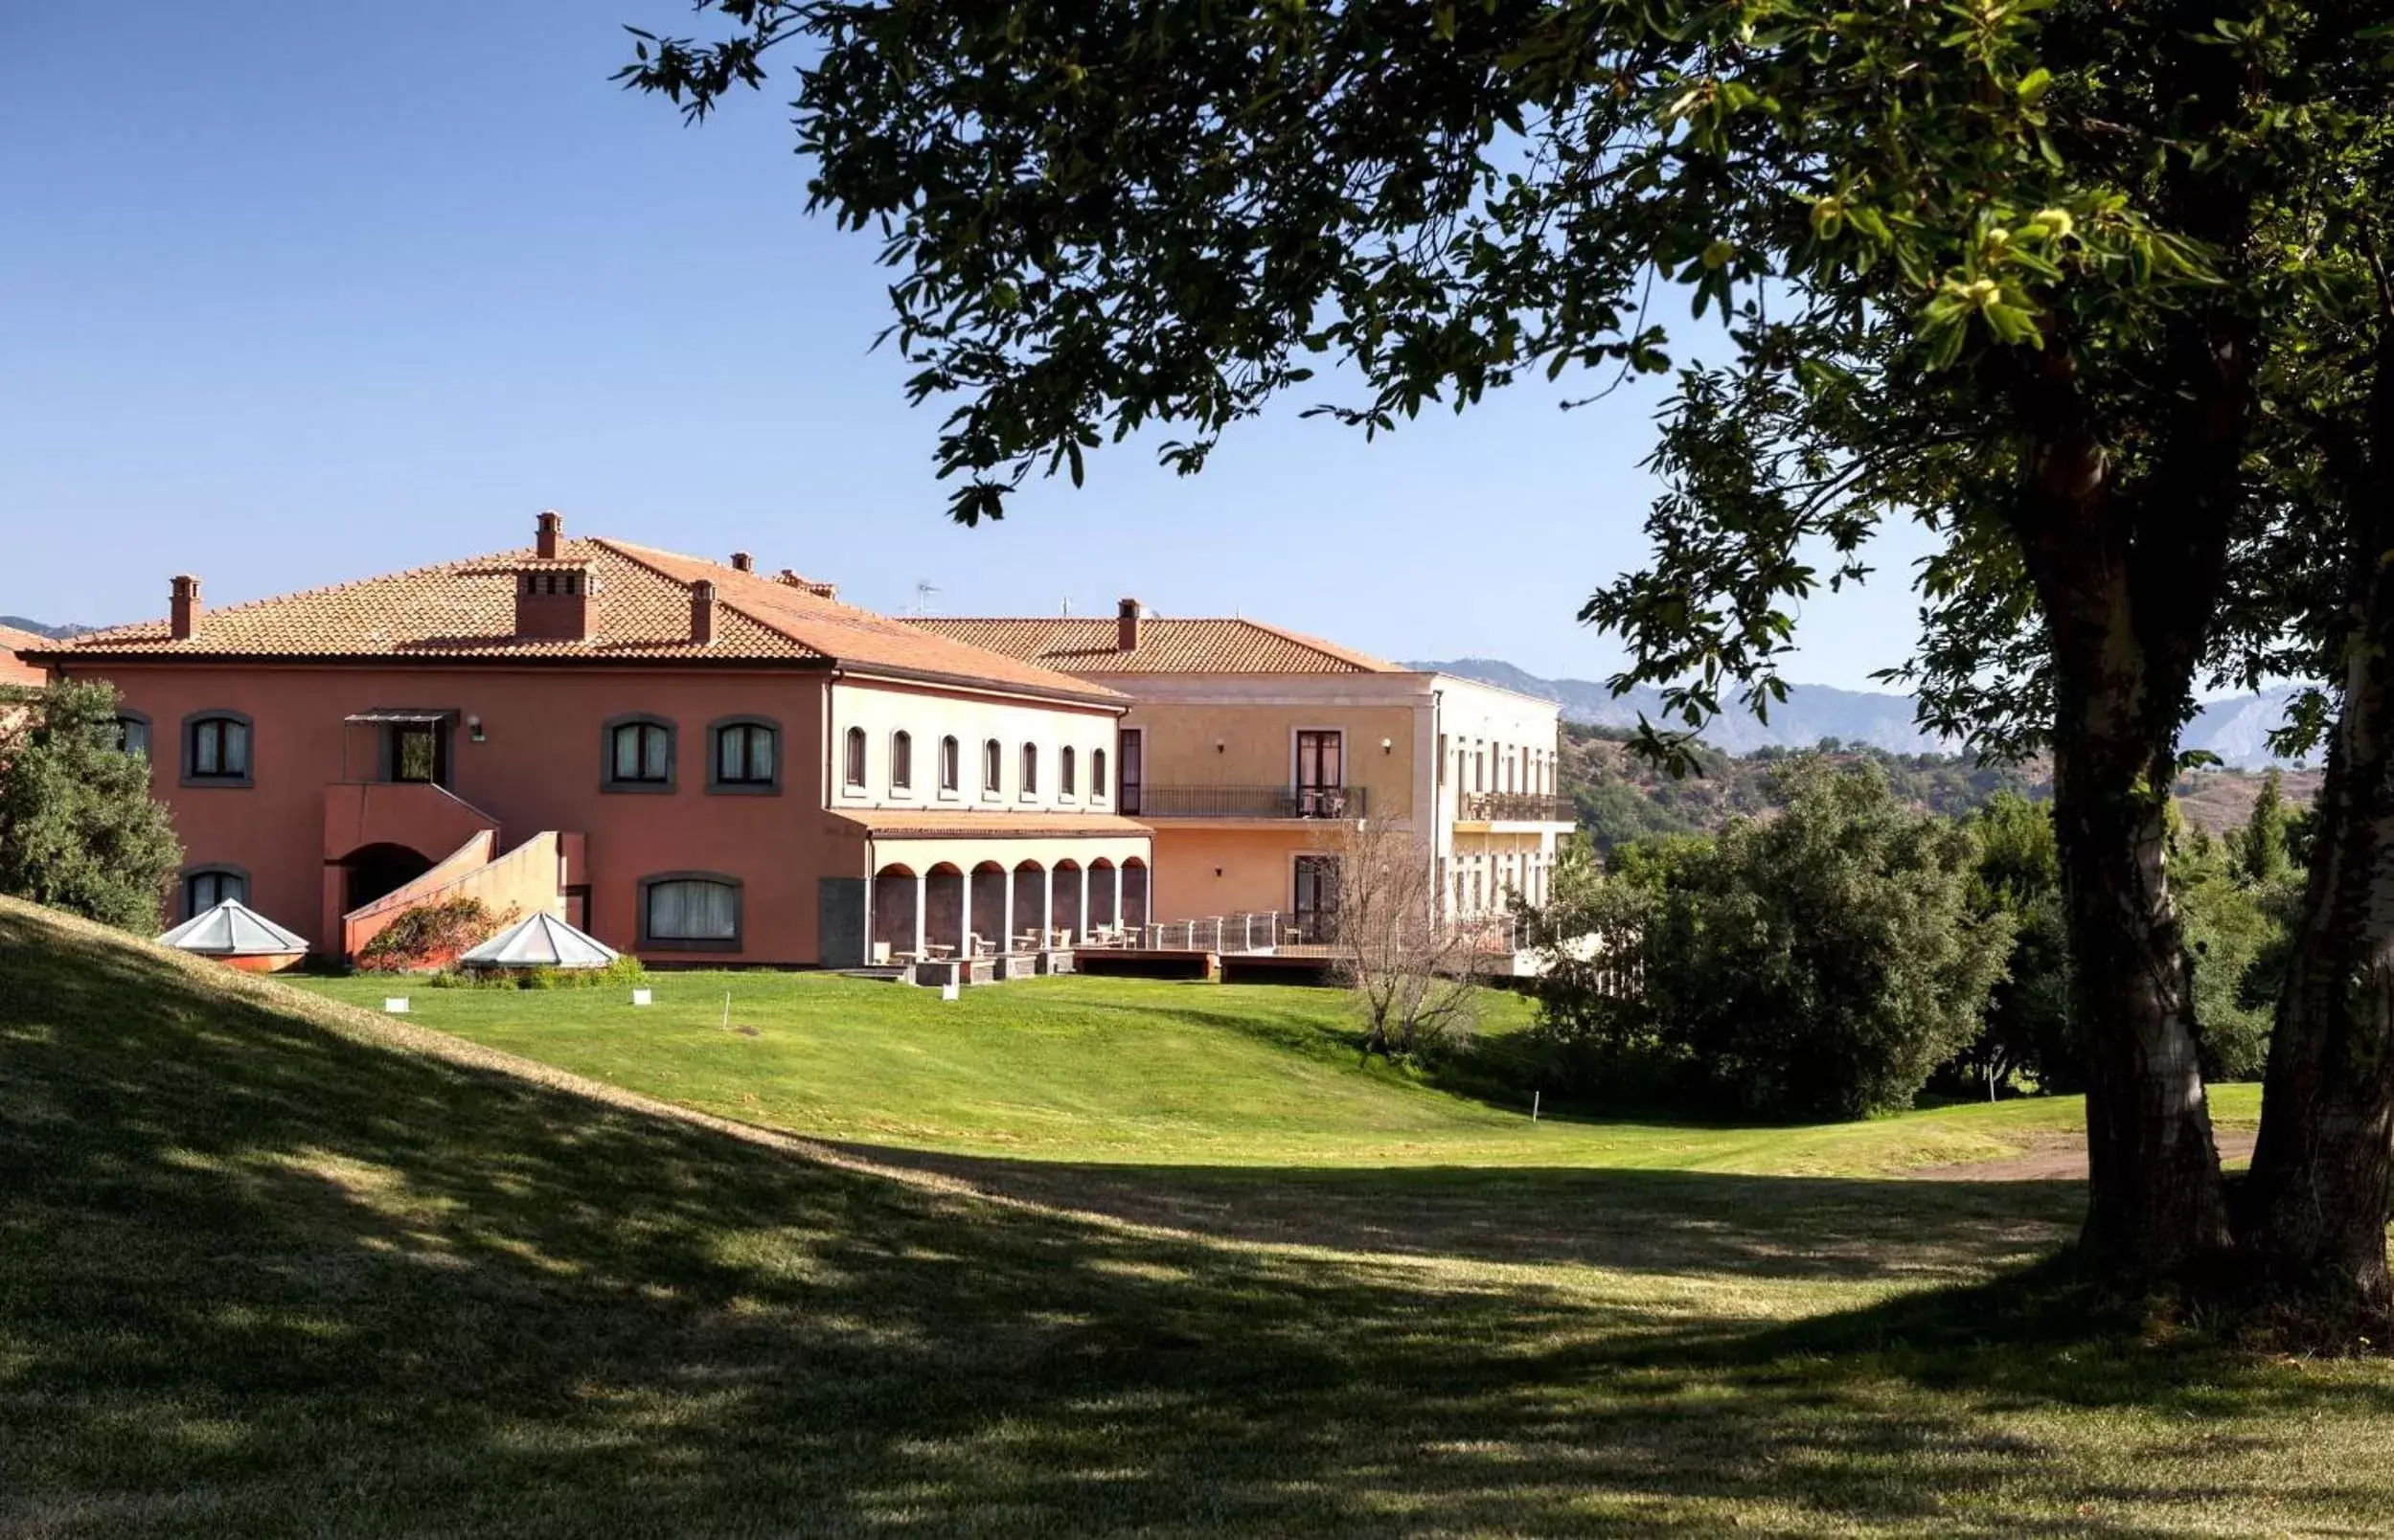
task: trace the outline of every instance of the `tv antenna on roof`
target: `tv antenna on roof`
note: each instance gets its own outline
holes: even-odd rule
[[[932,611],[931,599],[941,590],[927,578],[921,578],[914,585],[916,596],[915,613],[919,616],[929,616]]]

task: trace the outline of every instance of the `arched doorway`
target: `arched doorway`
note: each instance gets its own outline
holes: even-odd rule
[[[1009,950],[1015,949],[1015,938],[1030,934],[1035,937],[1024,950],[1035,951],[1043,950],[1047,944],[1046,929],[1050,923],[1046,900],[1046,872],[1038,862],[1027,860],[1018,864],[1013,875],[1014,895],[1014,935],[1009,937]]]
[[[341,859],[344,912],[353,912],[385,896],[431,870],[433,860],[407,847],[391,843],[377,843],[359,848]]]
[[[1053,872],[1053,891],[1051,926],[1057,930],[1069,933],[1069,943],[1076,943],[1085,938],[1083,907],[1083,871],[1076,861],[1065,859],[1056,863]]]
[[[918,879],[910,868],[894,863],[876,873],[873,883],[869,961],[879,962],[893,954],[916,949]]]
[[[965,910],[965,876],[958,867],[945,862],[932,866],[925,874],[923,937],[926,946],[945,946],[951,949],[948,955],[965,955],[969,949]]]
[[[1150,923],[1150,870],[1145,862],[1136,856],[1125,859],[1122,871],[1122,923],[1127,930],[1140,930]]]
[[[1011,886],[1007,871],[996,862],[985,861],[977,865],[969,876],[970,932],[980,940],[979,950],[1002,953],[1011,950],[1013,926],[1008,916]]]
[[[1100,856],[1091,862],[1088,871],[1088,924],[1091,929],[1113,926],[1117,921],[1119,874],[1113,861]]]

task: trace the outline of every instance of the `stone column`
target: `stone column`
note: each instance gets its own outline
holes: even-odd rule
[[[914,879],[913,949],[919,960],[924,952],[927,890],[927,876],[918,872]]]
[[[1047,950],[1052,940],[1054,913],[1054,873],[1052,866],[1042,866],[1042,894],[1038,950]]]
[[[1089,891],[1087,867],[1083,865],[1077,869],[1079,895],[1073,939],[1075,942],[1086,940],[1088,933],[1088,908]]]
[[[1118,862],[1112,869],[1113,889],[1112,922],[1118,932],[1125,930],[1124,886],[1123,868]]]
[[[960,894],[959,937],[958,957],[967,961],[968,971],[959,975],[961,982],[969,982],[969,962],[974,954],[972,943],[972,899],[973,872],[968,870],[963,872]]]
[[[1003,953],[1011,953],[1015,933],[1015,872],[1010,868],[1005,874],[1002,890],[1002,906],[1003,927],[998,949]]]

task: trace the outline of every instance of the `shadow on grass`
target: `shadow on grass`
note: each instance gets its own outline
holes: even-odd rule
[[[1585,1265],[1624,1271],[1780,1279],[1941,1281],[1983,1277],[1990,1269],[2050,1252],[2067,1240],[2084,1207],[2083,1188],[2075,1182],[1941,1182],[1736,1175],[1664,1169],[1454,1166],[1396,1168],[1169,1166],[1015,1160],[853,1144],[835,1146],[887,1166],[935,1173],[992,1195],[1227,1240],[1509,1263]]]
[[[2079,1440],[2001,1414],[2126,1404],[2162,1418],[2257,1408],[2222,1430],[2258,1445],[2394,1412],[2383,1381],[2329,1380],[2197,1352],[2142,1353],[2066,1328],[1997,1342],[1971,1332],[2012,1285],[2001,1281],[1786,1323],[1819,1301],[1730,1240],[1680,1243],[1686,1279],[1520,1276],[1455,1262],[1303,1255],[1125,1229],[753,1146],[710,1130],[329,1032],[139,950],[0,912],[0,1529],[53,1534],[1146,1532],[1471,1530],[1715,1533],[1736,1513],[1770,1532],[2080,1532],[2086,1501],[2116,1506],[2106,1533],[2163,1533],[2255,1500],[2255,1483],[2217,1458],[2172,1463],[2090,1425]],[[1550,1186],[1541,1173],[1486,1207],[1566,1231],[1597,1201],[1646,1223],[1703,1198],[1700,1185]],[[2269,1478],[2288,1516],[2394,1523],[2383,1490]],[[1446,1257],[1490,1255],[1438,1175],[1411,1248]],[[1714,1205],[1720,1222],[1798,1189],[1758,1182]],[[1782,1247],[1810,1222],[1779,1215]],[[1860,1199],[1832,1194],[1850,1228]]]

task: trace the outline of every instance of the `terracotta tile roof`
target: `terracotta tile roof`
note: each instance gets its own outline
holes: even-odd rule
[[[982,684],[1105,703],[1120,698],[1101,686],[914,628],[886,617],[718,563],[599,537],[563,541],[557,557],[541,558],[531,549],[498,553],[203,612],[190,639],[174,641],[164,619],[42,644],[42,651],[66,657],[574,660],[589,662],[708,661],[836,665],[868,672]],[[515,574],[585,568],[593,574],[592,632],[581,641],[515,635]],[[703,578],[717,584],[718,605],[714,641],[701,645],[691,641],[691,585]]]
[[[44,683],[47,676],[44,668],[19,660],[16,654],[55,646],[53,639],[13,627],[0,625],[0,684],[37,685]]]
[[[1149,836],[1151,827],[1128,817],[1098,813],[946,810],[934,808],[832,809],[834,824],[850,825],[876,838],[970,836],[975,837],[1063,837]]]
[[[940,635],[802,587],[711,561],[609,540],[604,545],[685,585],[703,579],[715,582],[719,601],[846,666],[863,670],[985,681],[992,684],[1114,702],[1121,698],[1115,692],[1008,653]]]
[[[1244,619],[1181,619],[1148,617],[1140,621],[1139,646],[1127,651],[1117,648],[1118,621],[1111,617],[1087,618],[926,618],[902,623],[1061,671],[1092,675],[1174,673],[1218,674],[1317,674],[1403,672],[1397,665],[1296,632]]]

